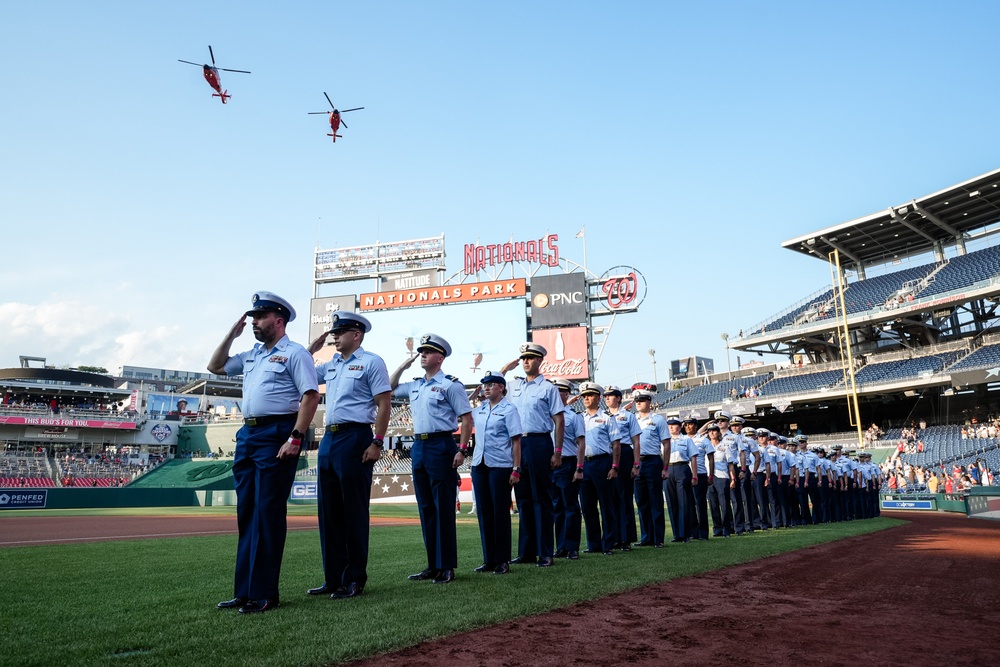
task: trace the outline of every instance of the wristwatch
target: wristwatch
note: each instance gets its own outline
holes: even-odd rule
[[[522,466],[514,466],[513,468],[513,472],[520,474],[522,470],[521,467]]]
[[[301,439],[303,438],[303,434],[301,432],[296,429],[294,429],[291,434],[290,438],[295,439]]]

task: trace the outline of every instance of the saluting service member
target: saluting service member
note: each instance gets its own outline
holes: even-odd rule
[[[653,392],[640,389],[633,394],[636,408],[636,421],[641,430],[639,445],[638,467],[633,469],[637,474],[634,487],[636,503],[638,507],[641,539],[636,546],[646,546],[663,547],[665,531],[664,494],[664,480],[666,476],[665,461],[669,459],[670,443],[669,429],[663,417],[651,411]]]
[[[561,466],[564,431],[564,406],[557,389],[539,372],[547,351],[540,344],[526,343],[520,346],[520,357],[506,365],[500,373],[504,375],[520,362],[526,378],[516,378],[509,384],[510,400],[518,411],[524,431],[521,443],[522,457],[522,473],[520,482],[514,487],[519,513],[518,556],[510,563],[517,564],[535,563],[539,567],[551,567],[554,563],[554,532],[551,490],[551,471]]]
[[[633,543],[638,540],[635,522],[634,491],[634,478],[638,471],[638,459],[639,437],[642,431],[633,414],[621,408],[623,394],[619,387],[611,385],[604,390],[604,398],[608,413],[616,419],[621,440],[620,463],[623,473],[618,475],[615,481],[618,500],[618,523],[616,548],[629,552]]]
[[[417,350],[425,375],[403,384],[399,383],[401,374],[414,363],[416,356],[412,356],[393,372],[389,382],[397,398],[408,398],[412,414],[414,438],[411,454],[414,486],[427,558],[427,568],[407,578],[414,581],[431,579],[435,584],[447,584],[454,580],[454,571],[457,566],[457,545],[455,511],[458,479],[457,468],[464,462],[472,429],[471,406],[464,385],[454,376],[445,375],[441,369],[444,359],[451,355],[451,345],[436,333],[422,336]],[[460,424],[460,443],[455,445],[453,434]]]
[[[489,372],[480,381],[483,400],[472,412],[476,436],[476,445],[473,451],[472,466],[472,478],[483,552],[483,563],[474,570],[481,573],[508,574],[511,555],[511,522],[509,510],[511,488],[520,480],[521,464],[520,444],[522,429],[518,411],[506,398],[506,381],[501,374]]]
[[[329,594],[336,599],[355,597],[362,594],[366,585],[369,548],[369,508],[374,464],[381,456],[391,409],[389,373],[382,358],[362,348],[365,334],[371,330],[371,323],[362,315],[339,310],[332,317],[331,328],[312,341],[309,351],[314,355],[322,348],[329,334],[333,335],[336,353],[331,360],[315,366],[319,382],[326,385],[325,432],[318,451],[318,516],[321,550],[325,581],[322,585],[307,591],[311,595]]]
[[[618,505],[612,480],[619,474],[620,437],[615,419],[600,407],[603,388],[595,382],[585,382],[580,385],[580,394],[584,403],[585,443],[585,459],[581,489],[582,510],[586,527],[587,553],[600,552],[606,555],[613,555],[613,548],[617,539],[614,531],[617,524],[616,514]]]
[[[582,521],[580,502],[580,483],[583,477],[585,458],[585,425],[582,416],[574,411],[569,403],[572,386],[567,380],[558,379],[551,382],[557,389],[563,404],[564,426],[562,460],[561,465],[552,471],[552,484],[551,489],[556,550],[554,554],[555,558],[579,559]]]
[[[279,577],[287,529],[287,504],[295,474],[303,436],[315,413],[319,398],[314,362],[304,347],[291,341],[285,333],[286,324],[295,319],[295,311],[286,300],[270,292],[261,291],[253,295],[252,308],[238,319],[211,357],[207,367],[210,372],[219,375],[243,375],[243,427],[237,432],[233,471],[237,499],[238,543],[235,572],[234,598],[217,604],[220,609],[237,608],[240,613],[266,612],[279,607]],[[230,356],[230,347],[245,329],[246,317],[251,317],[254,336],[259,342],[251,350]]]

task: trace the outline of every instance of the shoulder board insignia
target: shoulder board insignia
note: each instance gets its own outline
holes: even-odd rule
[[[446,374],[445,377],[449,380],[453,382],[460,382],[459,378],[455,376]]]

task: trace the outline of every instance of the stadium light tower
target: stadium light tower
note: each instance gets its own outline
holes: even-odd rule
[[[729,351],[728,342],[729,337],[728,333],[722,333],[720,338],[724,341],[724,345],[727,359],[727,364],[728,378],[730,382],[732,379],[732,374],[730,360],[730,355]]]
[[[657,373],[656,368],[655,349],[649,349],[648,352],[652,359],[653,374],[654,380],[654,385],[658,386]]]

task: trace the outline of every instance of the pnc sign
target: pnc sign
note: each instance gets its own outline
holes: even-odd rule
[[[572,325],[587,322],[587,288],[585,275],[581,272],[549,276],[536,276],[531,282],[531,310],[532,328]]]

